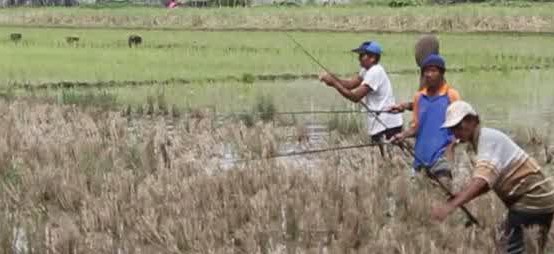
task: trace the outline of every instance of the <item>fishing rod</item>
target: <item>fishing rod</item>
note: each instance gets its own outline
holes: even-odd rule
[[[305,55],[306,55],[315,63],[331,76],[331,77],[336,80],[340,80],[331,72],[308,51],[293,37],[287,32],[285,30],[285,35],[299,48],[302,50]],[[360,104],[370,113],[375,110],[371,110],[364,102],[360,101],[359,100],[359,104]],[[387,111],[382,111],[387,113],[391,113],[393,112]]]
[[[389,113],[389,111],[381,110],[359,111],[361,110],[327,110],[329,111],[323,110],[316,110],[314,111],[300,111],[278,112],[274,112],[274,114],[279,115],[292,115],[313,114],[332,114],[353,113],[374,113],[378,114],[385,113]]]
[[[334,77],[332,78],[336,78],[334,75],[310,53],[297,41],[287,32],[285,31],[284,33],[292,42],[296,44],[296,46],[302,50],[309,58],[325,71],[331,75]]]
[[[289,34],[285,32],[288,38],[289,38],[309,57],[324,70],[328,73],[335,79],[338,79],[312,55],[297,41]],[[434,181],[438,183],[441,188],[450,198],[454,197],[451,191],[441,182],[440,182],[436,176],[429,172],[429,170],[426,166],[425,171],[427,176]],[[426,165],[417,155],[404,144],[404,142],[400,142],[397,144],[404,152],[404,150],[408,151],[413,158],[418,161],[424,165]],[[473,214],[464,206],[460,206],[460,207],[466,215],[470,221],[472,223],[478,226],[480,226],[479,222]],[[388,127],[385,123],[381,121],[376,113],[372,113],[377,121],[386,129],[388,129]],[[369,112],[371,113],[369,107],[361,101],[359,103]]]
[[[387,113],[391,113],[391,112],[384,110],[373,110],[369,111],[357,110],[316,110],[312,111],[288,111],[274,112],[271,114],[278,115],[298,115],[321,114],[349,114],[370,113],[374,113],[378,114]],[[225,117],[227,116],[240,115],[261,114],[265,114],[262,112],[247,112],[243,111],[241,112],[232,112],[217,114],[217,116]]]
[[[391,144],[389,143],[372,143],[374,142],[370,143],[355,145],[336,147],[320,149],[308,150],[299,152],[295,152],[280,154],[278,154],[266,157],[257,159],[246,159],[234,160],[231,162],[236,163],[240,163],[265,160],[281,158],[285,157],[289,157],[305,155],[319,153],[336,151],[350,149],[370,147],[380,145]]]

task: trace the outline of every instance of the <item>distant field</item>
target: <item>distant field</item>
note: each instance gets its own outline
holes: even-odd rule
[[[154,83],[194,83],[211,81],[241,81],[244,77],[264,75],[277,76],[285,74],[296,75],[317,75],[321,70],[308,59],[282,32],[215,32],[193,31],[153,31],[90,29],[59,29],[15,28],[0,28],[0,36],[5,38],[0,43],[0,79],[3,84],[27,84],[34,85],[64,81],[89,83],[115,81],[150,81]],[[554,50],[551,46],[552,38],[542,35],[528,35],[524,36],[495,34],[482,35],[438,34],[441,41],[441,53],[445,55],[449,68],[462,68],[466,71],[478,71],[491,66],[508,72],[511,68],[525,68],[532,67],[547,68],[554,64]],[[383,63],[391,73],[416,73],[413,46],[420,34],[404,33],[400,34],[372,33],[336,33],[296,32],[291,34],[327,66],[338,73],[351,75],[358,70],[356,56],[348,51],[364,40],[378,40],[384,47]],[[143,37],[143,44],[136,48],[128,48],[127,39],[130,34],[138,34]],[[10,33],[22,33],[23,39],[16,44],[8,39]],[[72,46],[65,41],[67,36],[77,36],[81,40]]]
[[[308,6],[304,7],[270,7],[194,9],[186,8],[170,10],[159,8],[134,7],[93,9],[89,8],[20,8],[0,10],[0,25],[8,26],[17,25],[40,26],[92,27],[167,29],[232,30],[241,29],[259,30],[280,29],[331,31],[429,31],[433,30],[465,32],[470,31],[535,32],[554,32],[554,21],[552,17],[554,10],[554,4],[548,3],[505,2],[496,4],[464,4],[449,6],[424,6],[397,8],[363,5],[327,7]]]

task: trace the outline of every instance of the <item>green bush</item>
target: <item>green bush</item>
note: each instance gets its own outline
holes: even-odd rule
[[[147,98],[147,107],[146,114],[149,115],[153,115],[155,110],[155,100],[154,96],[150,95],[148,95]]]
[[[253,114],[239,114],[238,117],[239,121],[241,121],[245,126],[249,128],[254,126],[255,121],[254,118]]]
[[[14,86],[9,86],[4,90],[0,91],[0,98],[1,98],[7,101],[12,101],[16,98],[15,89],[12,87]]]
[[[347,114],[336,114],[331,117],[327,124],[329,131],[336,131],[343,135],[353,135],[358,134],[362,132],[364,127],[359,114],[351,113]]]
[[[94,106],[103,108],[107,108],[114,109],[117,105],[117,96],[106,91],[97,91],[89,90],[85,92],[81,92],[75,89],[65,89],[61,91],[60,103],[65,104],[75,105],[82,106]]]
[[[167,115],[169,114],[169,110],[165,96],[165,92],[163,91],[159,91],[157,96],[157,100],[158,108],[161,114],[163,115]]]
[[[254,110],[260,117],[264,122],[270,121],[273,120],[276,111],[276,107],[274,103],[273,98],[267,95],[261,95],[257,97]]]
[[[246,7],[251,5],[251,0],[208,0],[208,4],[209,6],[226,7]]]
[[[172,117],[177,118],[179,118],[181,115],[181,110],[179,108],[176,104],[173,104],[172,107],[171,114],[172,112]]]
[[[421,4],[415,0],[393,0],[388,3],[389,8],[390,7],[397,8],[402,7],[413,6],[417,6]]]
[[[247,73],[246,73],[242,75],[241,80],[243,83],[250,84],[254,83],[255,79],[255,76],[251,74]]]

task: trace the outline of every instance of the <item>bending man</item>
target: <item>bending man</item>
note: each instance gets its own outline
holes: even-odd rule
[[[443,221],[454,209],[461,206],[492,189],[508,208],[508,215],[506,220],[503,224],[503,239],[497,247],[503,253],[517,254],[524,253],[523,228],[538,224],[540,231],[538,245],[543,253],[554,212],[554,186],[549,178],[545,177],[536,161],[532,158],[505,134],[495,129],[481,127],[479,116],[469,103],[458,101],[449,106],[446,115],[446,121],[443,127],[450,129],[461,142],[469,143],[469,147],[476,152],[476,160],[475,170],[472,178],[465,188],[445,204],[435,207],[432,211],[432,218]]]

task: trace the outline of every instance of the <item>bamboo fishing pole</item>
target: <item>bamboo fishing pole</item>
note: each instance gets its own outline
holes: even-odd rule
[[[391,144],[389,143],[372,143],[374,142],[370,143],[355,145],[335,147],[321,149],[307,150],[298,152],[294,152],[281,154],[277,154],[270,156],[258,159],[247,159],[235,160],[231,162],[236,163],[266,160],[287,157],[299,156],[304,155],[335,151],[350,149],[370,147],[380,145]]]

